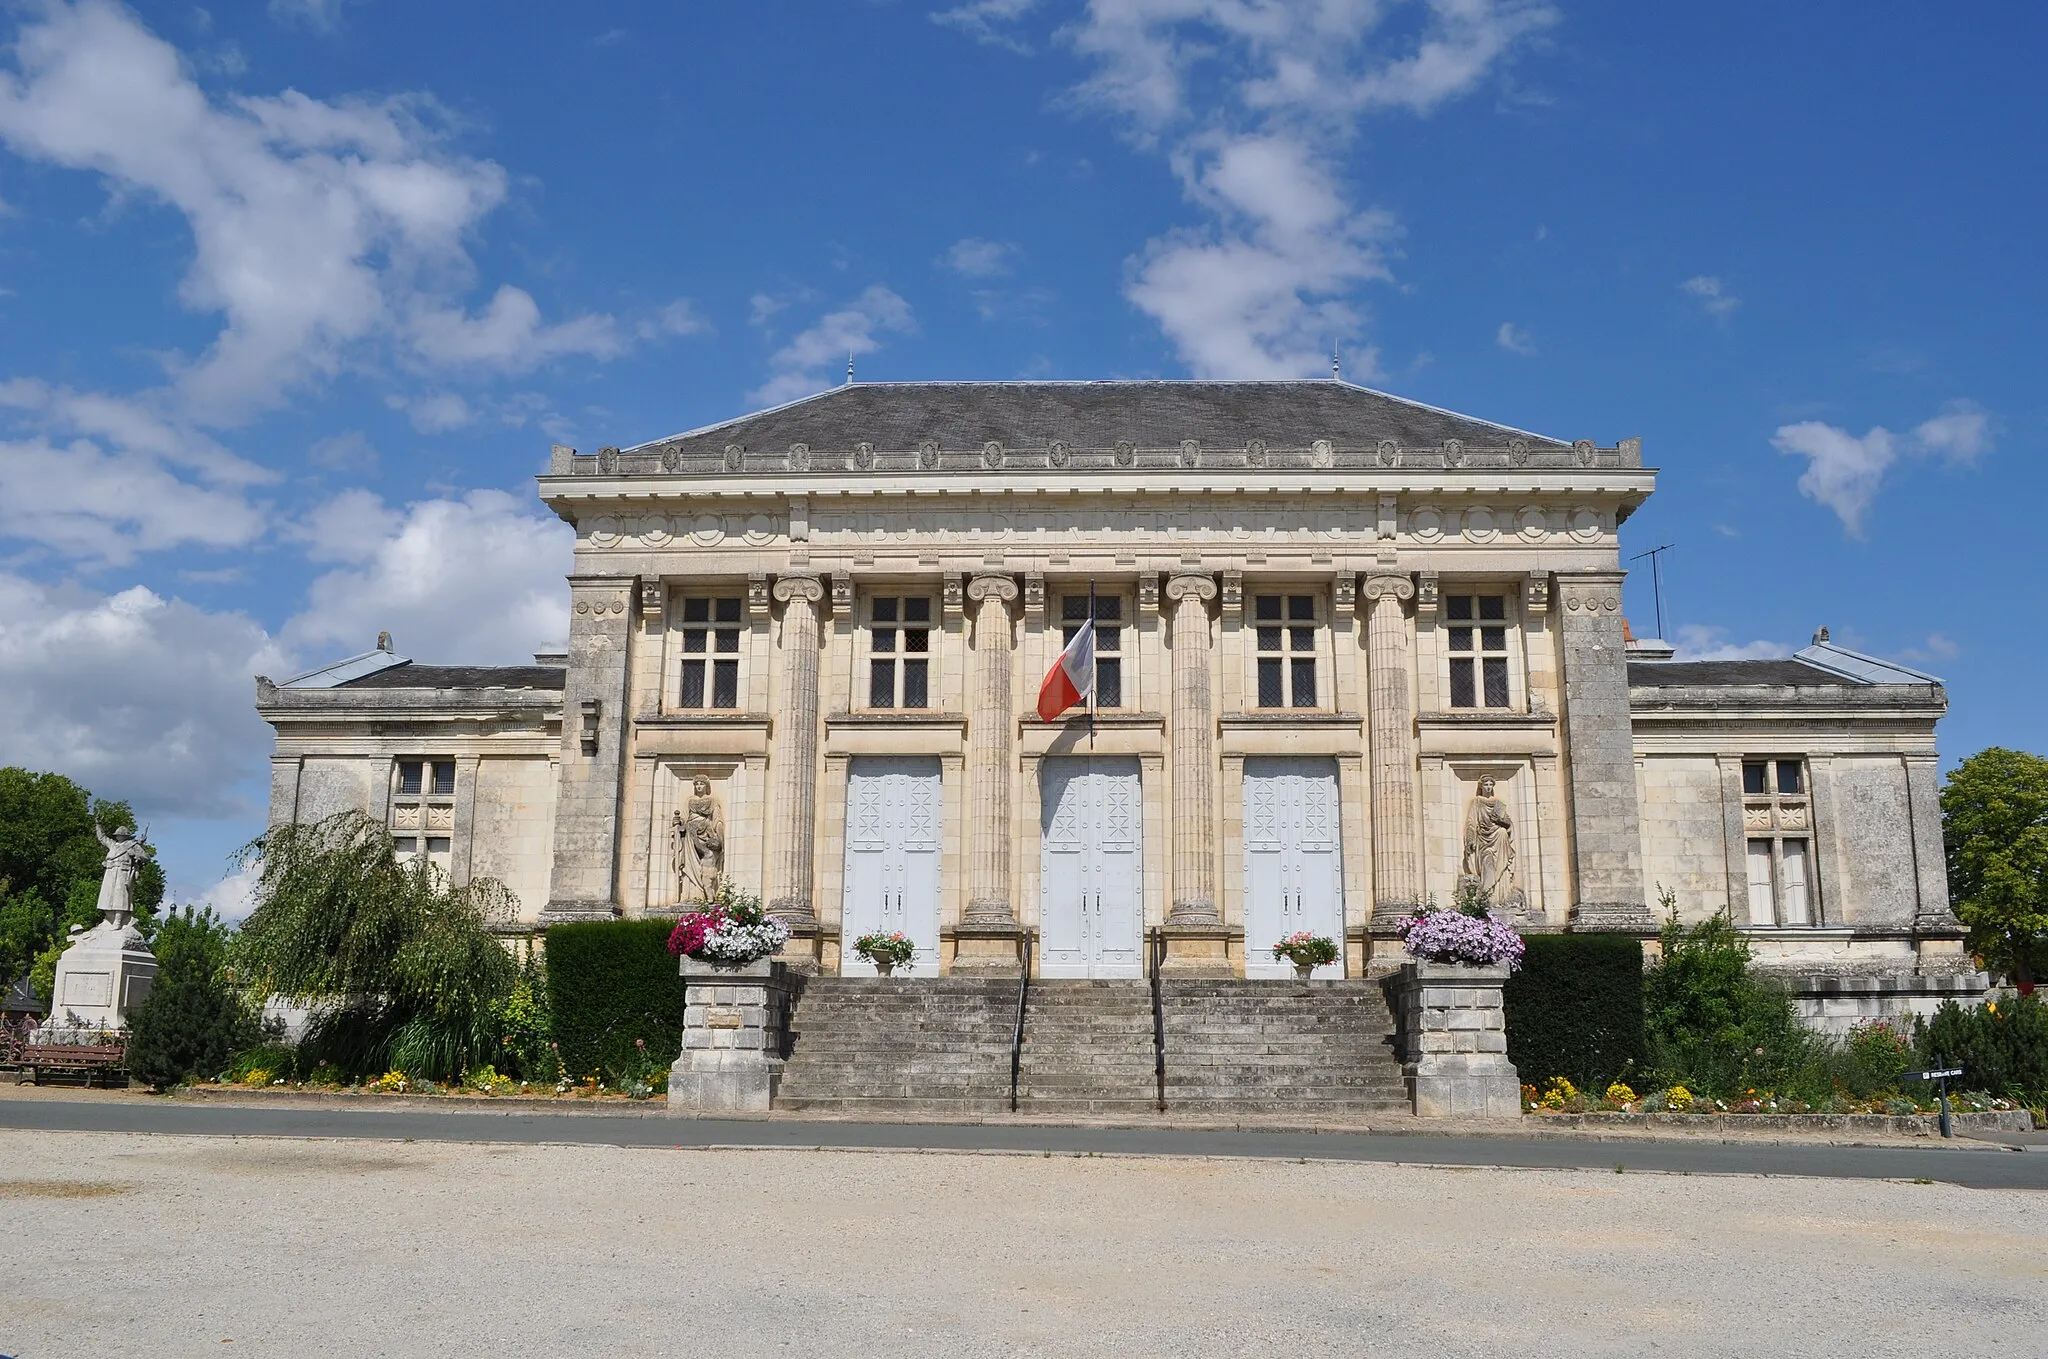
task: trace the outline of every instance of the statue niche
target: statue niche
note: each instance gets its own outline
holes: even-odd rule
[[[1526,898],[1514,881],[1516,855],[1513,840],[1512,820],[1503,801],[1496,795],[1496,780],[1491,776],[1483,776],[1466,812],[1459,883],[1461,889],[1475,889],[1491,908],[1520,914],[1526,910]]]
[[[710,778],[699,774],[692,780],[692,791],[683,808],[673,813],[671,831],[672,862],[678,879],[678,901],[685,903],[710,903],[717,899],[722,879],[726,830],[721,804],[712,792]]]

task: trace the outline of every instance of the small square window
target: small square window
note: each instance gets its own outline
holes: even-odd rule
[[[1801,774],[1801,764],[1797,761],[1781,760],[1776,763],[1777,781],[1777,792],[1782,795],[1800,795],[1804,792]]]
[[[1743,766],[1743,788],[1746,795],[1762,795],[1767,792],[1768,762],[1746,762]]]
[[[399,762],[399,792],[403,795],[419,795],[422,791],[424,762],[416,760]]]
[[[455,763],[451,761],[435,761],[432,765],[432,794],[444,796],[451,795],[455,792]]]

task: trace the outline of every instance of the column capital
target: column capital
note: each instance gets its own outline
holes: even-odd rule
[[[825,588],[819,576],[813,573],[785,573],[777,576],[772,591],[774,599],[785,603],[800,599],[815,606],[824,598]]]
[[[1005,605],[1016,600],[1020,593],[1019,586],[1012,576],[998,573],[972,574],[967,583],[966,592],[969,599],[979,602],[993,599]]]
[[[1365,576],[1362,592],[1367,600],[1375,602],[1388,597],[1401,602],[1416,597],[1416,586],[1411,577],[1404,573],[1370,573]]]
[[[1567,615],[1617,614],[1621,609],[1623,573],[1616,572],[1560,574],[1557,578],[1559,602]]]
[[[1192,599],[1202,602],[1217,598],[1218,588],[1213,576],[1206,573],[1180,573],[1171,575],[1167,582],[1165,592],[1168,598],[1178,602]]]

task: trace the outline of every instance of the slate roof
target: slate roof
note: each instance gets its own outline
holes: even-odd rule
[[[438,666],[407,662],[352,679],[337,687],[352,689],[413,688],[453,689],[500,688],[562,691],[565,687],[566,669],[548,666]]]
[[[915,448],[922,440],[936,440],[945,448],[977,448],[991,440],[1022,450],[1063,440],[1075,448],[1109,448],[1119,440],[1157,449],[1195,438],[1211,448],[1237,448],[1259,437],[1275,445],[1305,446],[1318,437],[1356,446],[1391,438],[1411,447],[1436,447],[1452,437],[1473,443],[1504,444],[1511,437],[1559,448],[1567,443],[1337,381],[1291,381],[1153,381],[854,383],[772,409],[659,442],[682,451],[731,443],[778,450],[798,441],[817,449],[849,449],[862,440],[890,450]]]
[[[1628,679],[1631,686],[1658,687],[1691,686],[1829,686],[1854,687],[1852,682],[1792,658],[1777,659],[1675,662],[1633,662],[1628,665]]]

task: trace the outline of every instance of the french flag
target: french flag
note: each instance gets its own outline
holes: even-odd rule
[[[1037,700],[1037,712],[1042,720],[1050,722],[1088,696],[1094,685],[1095,627],[1092,617],[1081,625],[1043,681]]]

